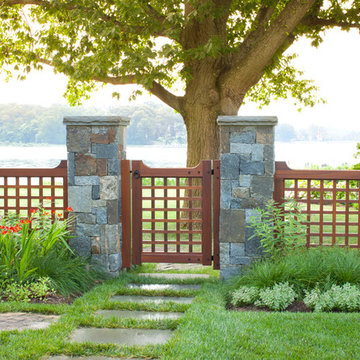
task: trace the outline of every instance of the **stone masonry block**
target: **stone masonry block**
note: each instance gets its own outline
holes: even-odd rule
[[[92,131],[92,134],[94,134],[107,135],[109,131],[109,127],[107,126],[96,126],[92,125],[91,127]]]
[[[240,168],[240,161],[239,157],[235,154],[222,154],[221,157],[221,179],[237,179],[239,175]]]
[[[107,203],[107,223],[110,224],[118,224],[120,221],[120,219],[118,211],[118,201],[117,199],[115,200],[108,200]]]
[[[245,240],[244,234],[245,222],[245,211],[241,209],[220,209],[220,233],[219,237],[220,239],[220,243],[243,243]]]
[[[100,199],[100,185],[93,185],[92,188],[92,200],[96,200]]]
[[[92,152],[97,155],[96,156],[97,159],[105,158],[109,159],[113,158],[117,158],[118,154],[118,146],[115,144],[92,144]]]
[[[273,178],[269,176],[254,176],[252,183],[251,192],[253,196],[262,197],[268,200],[270,200],[273,198],[274,182]]]
[[[107,224],[107,208],[105,207],[99,207],[92,210],[96,218],[96,223],[99,224],[104,225],[102,224]]]
[[[69,186],[68,191],[68,198],[69,206],[73,207],[74,212],[83,212],[87,213],[91,212],[91,205],[92,201],[91,198],[92,186],[88,185],[86,186]]]
[[[75,176],[75,185],[99,185],[100,183],[99,177],[97,176]]]
[[[109,257],[109,268],[110,272],[118,272],[121,270],[122,262],[121,253],[116,253],[118,254],[110,254]],[[115,273],[114,275],[116,275]]]
[[[237,198],[233,198],[230,203],[230,209],[240,209],[242,208],[241,203],[241,199]]]
[[[274,145],[264,145],[264,160],[267,161],[274,161]]]
[[[94,224],[96,223],[96,219],[95,215],[88,213],[78,213],[76,217],[76,221],[77,223],[90,224]]]
[[[252,237],[254,233],[253,229],[249,228],[246,228],[245,233],[245,239],[246,237],[245,245],[245,252],[246,256],[261,256],[263,253],[260,240],[256,237]]]
[[[251,182],[252,176],[250,175],[240,175],[239,178],[239,183],[240,187],[249,187],[251,186]]]
[[[245,244],[243,243],[231,243],[230,246],[230,255],[232,258],[235,257],[241,257],[245,256]]]
[[[96,175],[96,159],[95,159],[90,155],[79,154],[75,154],[75,170],[74,172],[75,176],[85,176]]]
[[[226,127],[220,127],[220,154],[230,153],[230,134]]]
[[[68,152],[67,165],[68,184],[69,185],[75,185],[75,153],[71,152]]]
[[[230,180],[221,180],[221,185],[220,189],[221,193],[220,204],[220,208],[227,209],[229,209],[232,198],[232,189],[233,187],[237,187],[240,183],[238,181]]]
[[[100,178],[100,199],[105,200],[113,200],[117,199],[118,195],[118,184],[117,177],[115,176],[105,176]]]
[[[111,175],[116,175],[120,174],[120,159],[109,159],[108,162],[108,174]]]
[[[108,175],[108,169],[107,159],[97,159],[96,161],[97,171],[97,175],[101,177],[104,176]]]
[[[112,225],[105,225],[105,237],[108,244],[108,250],[109,254],[112,254],[120,252],[120,241],[119,226],[116,224]]]
[[[256,133],[254,129],[250,129],[252,130],[248,130],[241,132],[234,132],[230,134],[230,143],[237,143],[250,144],[254,144],[256,139]]]
[[[251,158],[252,161],[263,161],[264,159],[264,146],[261,144],[254,144],[256,145],[252,145]]]
[[[90,138],[91,131],[90,127],[82,126],[67,126],[67,136],[66,143],[68,152],[89,153],[91,149],[90,146],[91,145]]]
[[[236,276],[242,274],[243,270],[241,266],[235,265],[229,265],[222,267],[220,264],[220,277],[222,280],[226,280],[234,276]]]
[[[268,160],[264,161],[264,165],[265,175],[267,175],[273,177],[275,173],[275,161],[273,160],[266,161]]]
[[[104,144],[109,144],[109,137],[108,133],[106,134],[96,134],[92,133],[91,136],[91,143]]]
[[[246,175],[263,175],[264,173],[264,166],[263,162],[247,161],[242,161],[240,164],[240,173]]]
[[[242,156],[250,156],[252,151],[252,145],[248,144],[236,143],[230,143],[230,153],[234,154],[238,154]]]
[[[92,264],[97,267],[98,267],[103,270],[103,271],[108,273],[109,271],[109,263],[108,254],[93,254],[91,258],[91,264]]]
[[[69,245],[72,250],[79,256],[85,257],[89,257],[91,254],[91,242],[90,237],[86,236],[78,236],[69,240]]]
[[[247,224],[251,223],[252,219],[256,220],[260,220],[260,212],[258,210],[254,209],[245,209],[245,220],[246,224]]]
[[[100,229],[99,225],[95,224],[78,223],[77,221],[76,228],[76,234],[87,236],[100,236]]]
[[[274,142],[274,127],[272,126],[258,126],[256,130],[257,132],[256,138],[256,142],[260,144],[273,144]]]
[[[236,187],[232,189],[232,197],[235,198],[246,198],[250,197],[250,188],[248,187]]]
[[[91,237],[91,253],[94,254],[101,254],[100,241],[100,237]]]
[[[229,264],[230,262],[230,244],[228,243],[220,243],[220,264],[224,265],[225,264]]]

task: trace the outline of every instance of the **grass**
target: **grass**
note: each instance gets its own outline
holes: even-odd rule
[[[155,305],[150,303],[146,304],[116,303],[108,301],[111,296],[122,291],[128,283],[158,283],[165,280],[139,277],[133,273],[124,273],[119,278],[110,280],[103,284],[94,288],[70,305],[51,305],[0,303],[0,312],[11,311],[35,311],[62,315],[61,320],[44,330],[31,330],[23,332],[12,331],[0,333],[0,359],[39,359],[44,355],[56,354],[131,357],[137,357],[167,359],[214,359],[218,360],[253,359],[358,359],[360,347],[354,336],[360,329],[358,314],[331,313],[327,314],[301,313],[253,312],[234,312],[226,310],[224,295],[228,289],[228,284],[221,283],[216,280],[192,279],[192,282],[203,284],[200,291],[191,305],[177,304]],[[70,344],[68,338],[74,329],[81,326],[102,327],[176,329],[172,338],[168,344],[139,347],[131,347],[110,345]],[[125,309],[158,311],[178,311],[185,312],[181,319],[156,321],[144,320],[106,319],[93,315],[98,309]],[[167,280],[166,283],[188,283],[188,281]]]

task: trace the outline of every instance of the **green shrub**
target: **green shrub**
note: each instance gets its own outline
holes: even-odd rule
[[[284,310],[291,304],[295,301],[296,297],[296,293],[291,285],[286,282],[286,283],[275,284],[272,288],[266,288],[259,291],[258,300],[253,303],[257,306],[263,307],[265,306],[273,310],[279,311]]]
[[[231,301],[232,305],[237,306],[250,305],[254,303],[258,297],[259,293],[259,289],[255,287],[242,286],[242,287],[233,292]]]
[[[310,308],[316,312],[335,311],[333,310],[340,311],[349,312],[360,311],[360,289],[356,286],[348,283],[341,286],[337,285],[333,285],[328,291],[322,292],[317,288],[310,291],[306,291],[306,295],[304,298],[304,303]]]
[[[263,251],[268,255],[272,257],[281,257],[298,247],[305,244],[306,226],[306,218],[304,214],[301,214],[300,206],[295,201],[290,201],[283,204],[278,204],[272,201],[265,205],[264,209],[261,208],[257,209],[258,215],[251,218],[249,227],[253,230],[254,234],[252,237],[256,237],[259,238]]]
[[[30,302],[31,298],[44,299],[53,292],[50,285],[51,282],[49,278],[40,278],[39,280],[32,283],[17,283],[15,282],[7,285],[4,290],[3,294],[7,299],[9,301],[26,302]]]
[[[298,294],[303,294],[305,289],[309,291],[317,287],[322,291],[329,290],[333,284],[342,285],[348,283],[360,286],[360,254],[358,250],[335,247],[318,248],[308,249],[298,249],[281,258],[273,259],[266,258],[256,262],[244,272],[244,274],[233,279],[229,287],[229,293],[242,286],[255,286],[259,288],[270,287],[277,283],[288,282],[296,290]]]
[[[97,277],[104,278],[104,274],[98,271],[85,260],[74,255],[67,242],[70,237],[68,226],[71,220],[61,220],[62,214],[51,215],[45,208],[41,207],[32,211],[32,216],[28,219],[21,219],[18,215],[10,214],[0,219],[0,279],[3,284],[0,289],[14,283],[24,284],[33,283],[44,277],[49,278],[54,289],[63,295],[67,296],[73,293],[79,294],[89,289],[94,284]]]

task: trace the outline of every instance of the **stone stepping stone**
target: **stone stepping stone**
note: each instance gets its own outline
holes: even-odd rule
[[[160,304],[169,302],[173,302],[183,304],[189,304],[193,301],[194,297],[181,297],[149,296],[127,295],[120,295],[116,296],[113,296],[110,300],[110,301],[115,302],[125,302],[146,303],[150,303]]]
[[[95,313],[101,316],[106,319],[114,317],[119,318],[130,318],[144,320],[153,320],[174,319],[178,319],[184,314],[180,312],[159,312],[141,311],[119,310],[100,310]]]
[[[126,358],[121,358],[115,357],[117,358],[112,357],[96,356],[76,356],[56,355],[58,356],[53,356],[42,358],[42,360],[142,360],[144,359],[136,358],[130,358],[132,359]]]
[[[201,286],[199,285],[192,285],[172,284],[133,284],[131,283],[127,285],[128,288],[133,289],[154,290],[199,290]]]
[[[137,275],[142,276],[157,278],[177,279],[185,280],[183,279],[208,279],[210,275],[206,274],[190,274],[172,273],[140,273]]]
[[[47,328],[52,323],[61,317],[57,315],[47,315],[34,313],[16,312],[9,312],[7,313],[0,313],[0,332],[3,331],[20,330],[30,329],[34,330]]]
[[[82,343],[86,342],[98,344],[105,344],[109,343],[113,344],[133,346],[141,346],[153,344],[164,344],[169,340],[173,332],[169,330],[141,329],[123,329],[118,328],[114,329],[100,328],[80,328],[75,330],[71,337],[71,342]]]

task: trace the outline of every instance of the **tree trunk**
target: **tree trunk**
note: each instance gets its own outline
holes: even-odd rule
[[[199,164],[200,160],[211,160],[219,158],[219,129],[216,121],[218,116],[218,113],[214,107],[194,104],[184,115],[184,120],[187,131],[187,167],[193,167]]]

